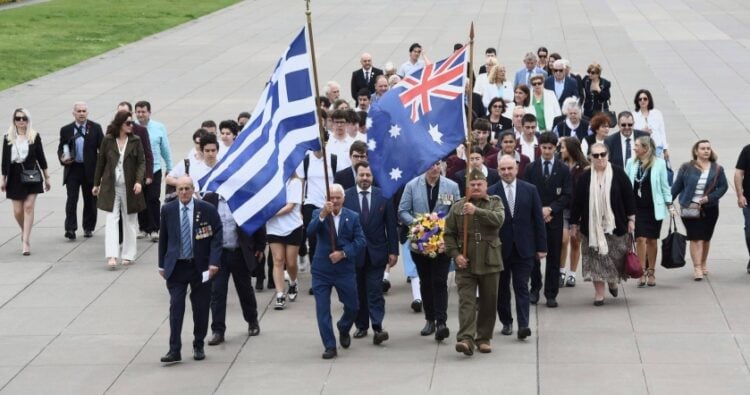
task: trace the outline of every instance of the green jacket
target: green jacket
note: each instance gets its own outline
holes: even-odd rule
[[[116,140],[112,135],[106,135],[102,142],[97,160],[93,186],[101,186],[97,202],[97,207],[102,210],[112,212],[115,198],[115,171],[120,156]],[[133,192],[134,185],[137,181],[144,188],[145,159],[143,147],[139,137],[131,134],[128,139],[124,153],[125,157],[123,164],[125,183],[127,194],[127,214],[137,213],[145,209],[146,205],[143,190],[137,195]]]
[[[504,207],[500,197],[492,195],[482,199],[472,199],[471,201],[477,208],[476,212],[469,217],[468,231],[469,235],[467,253],[469,261],[468,269],[456,269],[460,270],[468,270],[472,273],[478,275],[503,271],[499,232],[504,220]],[[462,211],[466,198],[463,198],[452,206],[446,219],[444,238],[446,252],[450,257],[454,258],[463,253],[463,240],[464,218]]]

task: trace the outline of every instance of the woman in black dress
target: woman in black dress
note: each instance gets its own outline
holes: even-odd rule
[[[634,148],[635,156],[627,161],[625,170],[633,186],[636,204],[636,221],[635,225],[636,253],[645,267],[644,274],[639,283],[639,287],[656,285],[654,272],[662,222],[672,210],[672,198],[670,188],[668,184],[666,162],[656,156],[656,149],[653,139],[648,136],[642,136],[635,140]]]
[[[22,232],[21,238],[23,255],[26,256],[30,255],[30,235],[32,226],[34,222],[34,211],[36,195],[49,190],[51,185],[41,139],[37,131],[32,128],[30,114],[28,110],[20,108],[14,111],[10,127],[4,137],[2,153],[2,181],[0,185],[0,189],[6,193],[6,198],[12,200],[14,216]],[[36,183],[28,183],[22,182],[21,175],[24,170],[34,170],[38,170],[44,174],[44,180],[39,179]]]

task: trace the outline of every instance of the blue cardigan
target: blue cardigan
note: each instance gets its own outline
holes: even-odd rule
[[[680,167],[671,189],[673,200],[679,195],[678,201],[682,207],[688,207],[691,203],[701,172],[691,162],[687,162]],[[715,188],[708,194],[708,201],[703,205],[708,207],[718,205],[718,200],[728,191],[728,185],[723,167],[713,162],[709,170],[706,188],[710,188],[717,170],[719,171]]]
[[[667,178],[667,170],[665,160],[656,157],[650,171],[651,172],[650,179],[655,218],[657,221],[662,220],[668,216],[667,205],[672,203],[672,197]],[[633,157],[626,162],[625,171],[632,184],[634,184],[635,179],[639,166],[640,161],[637,161],[637,158]]]

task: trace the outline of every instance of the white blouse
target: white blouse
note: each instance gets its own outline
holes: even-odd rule
[[[662,113],[656,109],[652,109],[646,118],[639,110],[634,113],[634,129],[639,130],[643,130],[647,127],[651,127],[651,136],[654,142],[660,157],[661,157],[661,150],[668,150],[668,146],[664,120]]]
[[[17,136],[15,142],[11,151],[11,162],[16,163],[23,163],[26,159],[28,155],[29,151],[29,143],[25,136]]]

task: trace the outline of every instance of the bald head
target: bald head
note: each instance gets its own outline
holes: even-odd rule
[[[372,56],[368,53],[363,53],[360,58],[360,62],[363,68],[369,70],[372,66]]]
[[[192,178],[188,175],[183,175],[177,179],[176,189],[180,202],[184,204],[188,204],[192,198],[194,193],[194,186]]]
[[[516,179],[518,171],[517,162],[516,164],[515,158],[509,155],[502,155],[498,160],[498,171],[502,179],[506,183],[512,183]]]

